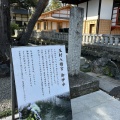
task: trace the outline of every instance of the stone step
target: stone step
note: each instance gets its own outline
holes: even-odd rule
[[[94,92],[98,90],[99,90],[99,81],[95,78],[89,75],[82,72],[80,72],[79,75],[74,76],[70,76],[69,74],[70,89],[71,98],[75,98],[80,96]]]

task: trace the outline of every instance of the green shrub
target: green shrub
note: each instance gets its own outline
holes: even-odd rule
[[[11,35],[12,35],[16,34],[14,32],[15,28],[17,31],[19,29],[19,25],[15,23],[11,23],[10,27],[11,29]]]

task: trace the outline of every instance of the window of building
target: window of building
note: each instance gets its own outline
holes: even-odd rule
[[[113,11],[112,20],[112,26],[116,26],[120,25],[120,7],[114,7]]]
[[[90,24],[89,34],[90,33],[91,34],[95,34],[95,24]]]
[[[37,23],[37,29],[40,29],[40,23]]]
[[[52,29],[52,21],[51,23],[51,31]]]
[[[13,16],[14,21],[16,18],[16,16]]]
[[[118,12],[117,19],[117,24],[120,25],[120,8],[118,8]]]
[[[18,27],[22,27],[22,21],[16,21],[16,25],[17,24],[20,26]]]
[[[47,30],[47,22],[44,22],[44,30]]]
[[[62,28],[62,23],[60,21],[57,25],[58,30]]]

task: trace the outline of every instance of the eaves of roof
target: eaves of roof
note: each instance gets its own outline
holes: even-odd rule
[[[48,12],[42,13],[42,15],[44,15],[56,12],[57,11],[62,10],[67,8],[71,8],[71,5],[66,5],[68,6],[64,6],[60,8],[53,10],[52,10]]]
[[[28,15],[28,10],[26,9],[21,8],[19,9],[11,9],[11,12],[15,14],[21,14]]]
[[[59,21],[57,22],[61,21],[62,23],[62,21],[67,22],[69,21],[69,18],[65,18],[53,17],[48,17],[39,19],[37,20],[41,21]]]

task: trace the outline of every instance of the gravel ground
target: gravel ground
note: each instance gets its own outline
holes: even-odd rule
[[[0,78],[0,112],[5,111],[8,109],[11,109],[11,84],[10,77],[3,77],[5,78]],[[118,89],[113,89],[110,93],[112,97],[113,95],[116,99],[120,100],[120,86],[118,87],[116,88]]]
[[[3,77],[5,78],[0,78],[0,112],[8,109],[11,109],[11,84],[10,77]]]

